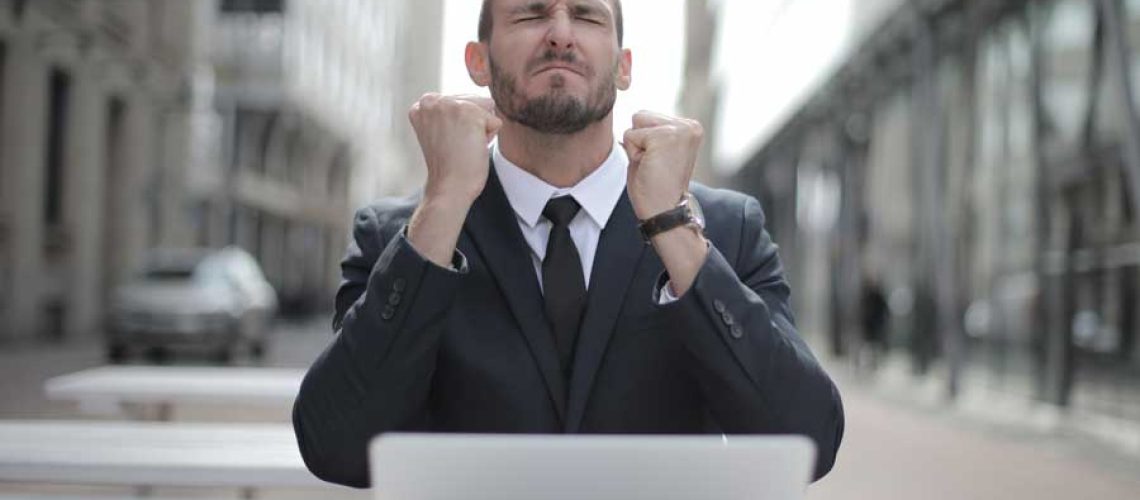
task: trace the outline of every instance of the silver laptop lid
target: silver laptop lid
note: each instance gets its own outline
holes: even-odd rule
[[[646,436],[385,434],[371,442],[370,459],[374,496],[378,500],[579,500],[682,499],[689,500],[801,500],[805,495],[816,453],[814,442],[802,436]]]

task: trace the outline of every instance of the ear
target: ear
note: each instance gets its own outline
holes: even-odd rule
[[[618,89],[623,91],[628,90],[631,85],[632,77],[632,53],[630,49],[622,49],[622,51],[617,69],[618,73],[615,83]]]
[[[465,60],[469,75],[473,82],[480,87],[488,87],[491,82],[489,55],[489,44],[481,42],[470,42],[466,45],[465,56]]]

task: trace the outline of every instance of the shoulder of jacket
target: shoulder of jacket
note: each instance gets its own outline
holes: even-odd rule
[[[714,215],[724,215],[736,217],[745,212],[744,208],[750,201],[758,203],[755,197],[735,190],[710,187],[694,181],[689,184],[689,192],[695,197],[707,217]]]
[[[418,192],[412,195],[401,197],[388,197],[380,198],[358,209],[354,217],[354,225],[359,229],[378,230],[388,236],[393,234],[406,224],[419,203],[420,195]]]

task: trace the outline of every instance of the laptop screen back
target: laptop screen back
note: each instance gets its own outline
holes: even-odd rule
[[[625,436],[386,434],[371,443],[370,458],[374,496],[376,500],[582,500],[679,499],[694,500],[801,500],[806,490],[815,456],[814,443],[802,436]]]

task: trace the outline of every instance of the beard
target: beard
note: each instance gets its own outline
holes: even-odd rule
[[[617,64],[591,89],[585,99],[568,94],[565,88],[565,76],[558,74],[551,76],[551,89],[539,97],[529,98],[520,94],[517,87],[517,79],[503,71],[490,57],[491,83],[490,90],[497,107],[506,118],[541,133],[567,135],[576,133],[610,115],[616,100],[616,78]],[[573,53],[558,54],[548,50],[543,56],[529,63],[526,68],[528,73],[542,65],[552,62],[577,63]],[[593,74],[585,67],[582,72],[589,78]]]

